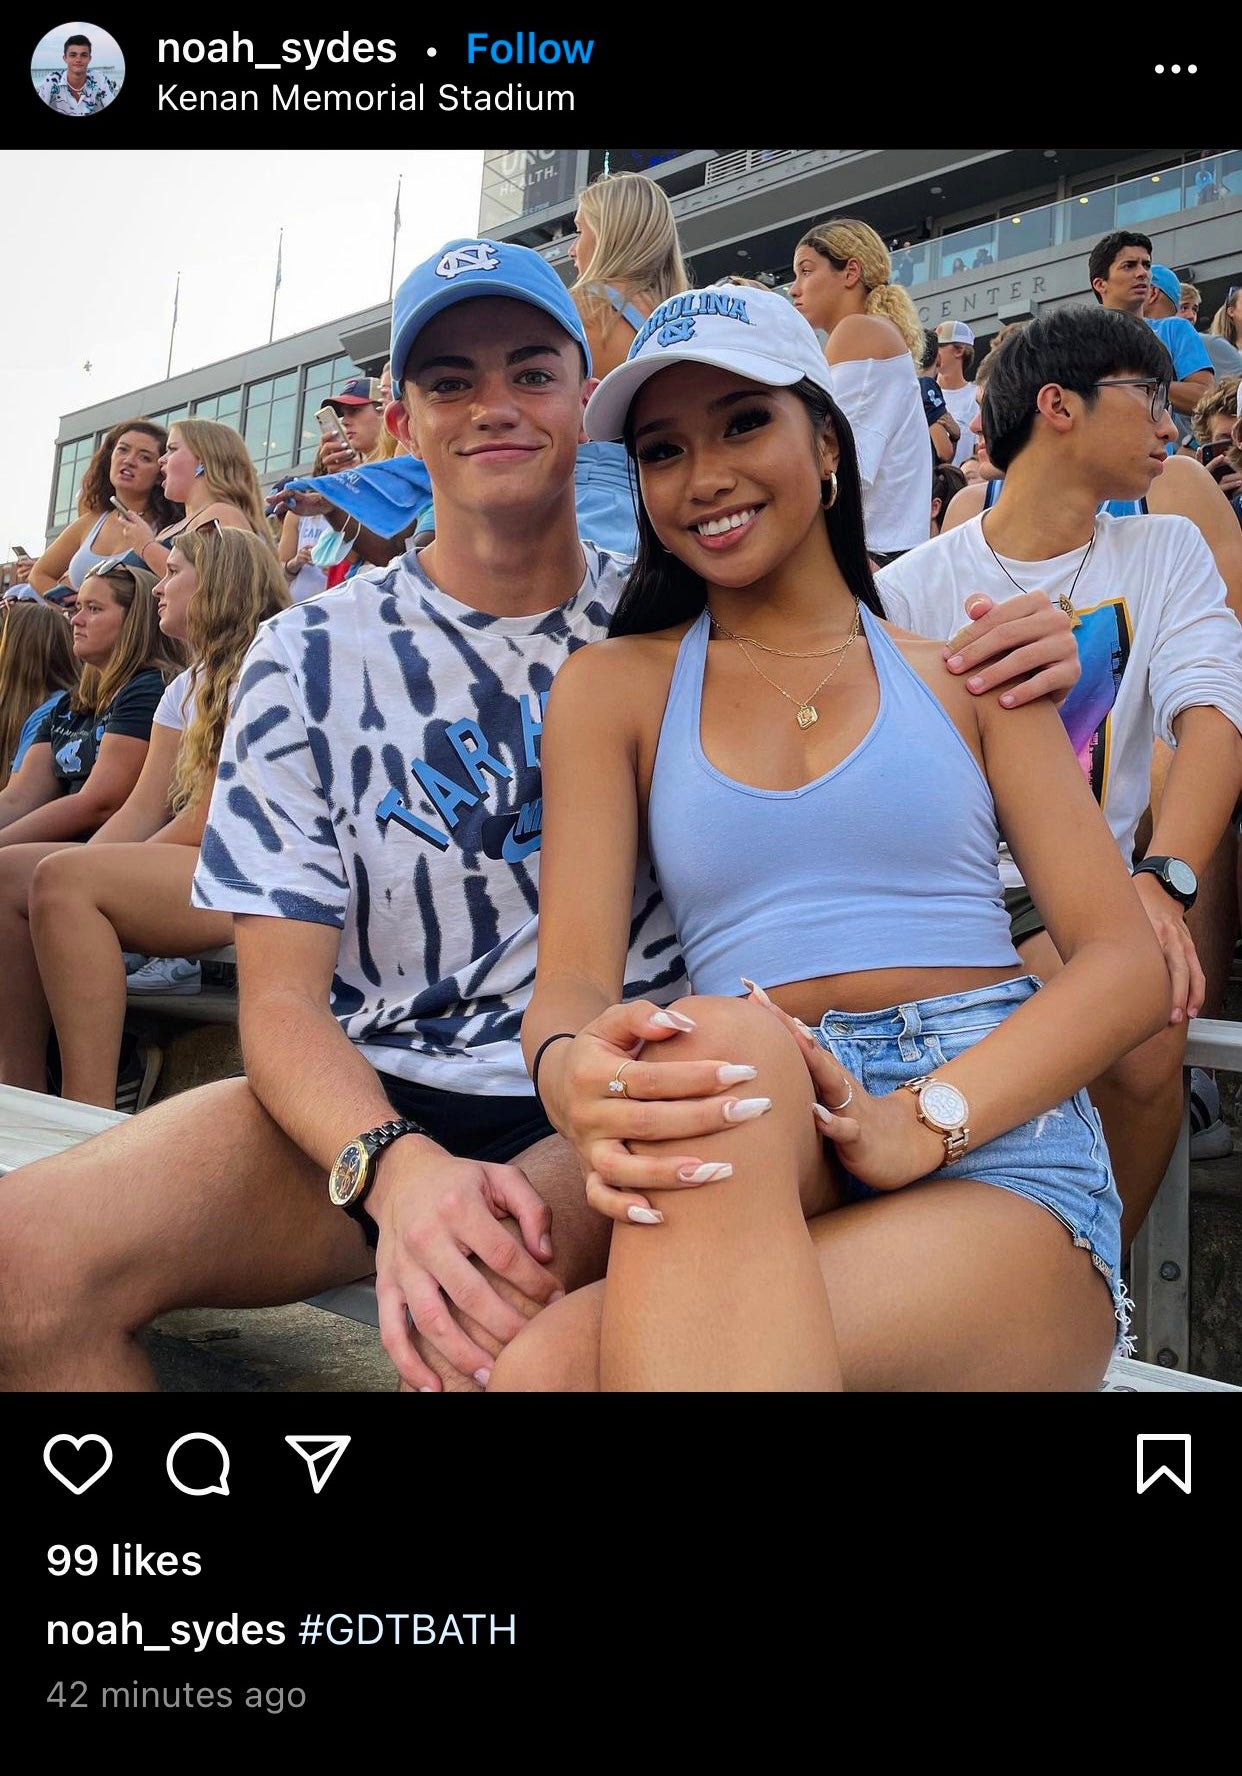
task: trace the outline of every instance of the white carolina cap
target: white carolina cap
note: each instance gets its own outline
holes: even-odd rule
[[[830,369],[813,328],[782,294],[749,286],[714,285],[676,295],[658,306],[635,337],[626,361],[605,376],[587,403],[584,419],[586,434],[592,441],[614,441],[622,438],[629,409],[640,388],[652,376],[672,364],[687,362],[709,364],[765,386],[789,387],[807,378],[828,395],[833,394]]]

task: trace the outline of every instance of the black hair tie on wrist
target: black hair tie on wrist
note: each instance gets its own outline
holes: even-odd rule
[[[530,1071],[536,1097],[539,1097],[538,1077],[541,1061],[545,1051],[552,1043],[562,1039],[574,1039],[577,1032],[558,1032],[547,1037],[539,1046],[533,1058]]]

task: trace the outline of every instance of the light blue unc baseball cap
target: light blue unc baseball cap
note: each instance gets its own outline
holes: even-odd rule
[[[570,334],[584,354],[587,374],[591,373],[590,353],[582,320],[566,286],[551,266],[535,250],[516,244],[476,238],[454,239],[414,268],[401,283],[393,299],[390,355],[394,388],[400,384],[416,336],[431,319],[458,302],[475,297],[502,297],[528,303],[546,312]]]
[[[1169,266],[1153,262],[1151,269],[1151,280],[1153,285],[1172,302],[1175,308],[1180,304],[1181,296],[1180,281]]]

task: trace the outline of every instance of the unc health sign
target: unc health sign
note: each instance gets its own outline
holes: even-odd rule
[[[576,194],[578,155],[576,150],[494,150],[485,152],[481,193],[479,233],[486,236],[501,224],[511,222],[551,205],[566,201]]]

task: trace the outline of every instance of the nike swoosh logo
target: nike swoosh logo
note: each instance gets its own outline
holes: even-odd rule
[[[512,863],[520,862],[541,846],[541,833],[522,841],[516,839],[514,833],[511,831],[505,834],[501,853],[503,860]]]

